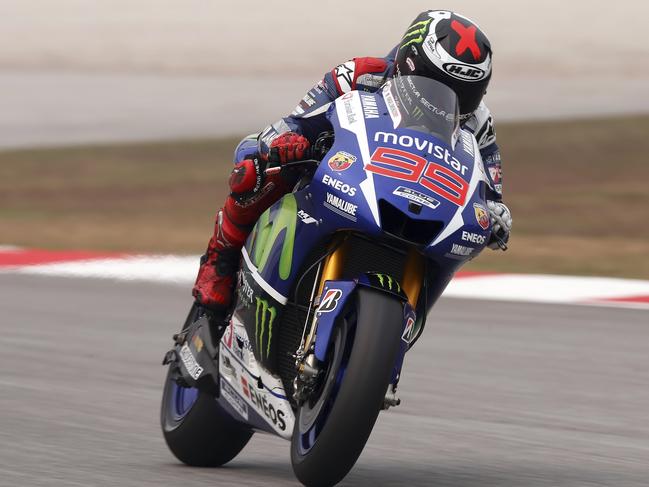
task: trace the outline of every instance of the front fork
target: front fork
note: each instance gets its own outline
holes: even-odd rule
[[[394,295],[404,302],[404,330],[402,336],[401,350],[394,368],[392,382],[387,391],[384,408],[398,405],[399,401],[396,397],[396,387],[405,354],[416,334],[415,329],[416,317],[415,312],[421,291],[425,270],[424,258],[413,246],[409,249],[403,274],[403,283],[393,286],[393,281],[390,277],[389,288],[383,279],[375,279],[380,275],[367,274],[354,281],[341,281],[349,248],[348,234],[340,234],[332,243],[314,284],[310,308],[315,310],[312,316],[308,313],[300,348],[296,354],[297,375],[294,384],[294,398],[299,405],[316,384],[321,371],[320,366],[325,360],[331,334],[337,313],[323,313],[320,305],[330,308],[332,293],[340,291],[342,294],[337,299],[341,302],[336,304],[338,310],[342,309],[347,298],[357,285],[372,287]]]

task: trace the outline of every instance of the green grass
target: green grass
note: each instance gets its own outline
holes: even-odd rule
[[[0,243],[49,248],[71,248],[200,253],[210,235],[215,211],[227,195],[226,183],[237,139],[223,139],[11,151],[0,152]],[[486,251],[468,267],[474,270],[608,275],[649,278],[649,230],[645,223],[649,207],[649,117],[593,120],[505,124],[499,126],[498,139],[503,153],[505,198],[514,215],[514,230],[509,251],[505,253]]]

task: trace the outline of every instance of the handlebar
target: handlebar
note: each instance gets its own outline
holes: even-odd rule
[[[314,159],[306,159],[304,160],[296,161],[287,163],[269,168],[267,168],[264,172],[265,175],[271,175],[280,173],[282,170],[292,168],[298,167],[310,164],[314,164],[317,166],[321,161]]]

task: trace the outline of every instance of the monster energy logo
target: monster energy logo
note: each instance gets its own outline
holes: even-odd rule
[[[387,283],[387,287],[391,292],[393,289],[393,284],[395,287],[397,292],[401,292],[401,287],[397,280],[393,279],[390,275],[384,274],[374,274],[379,280],[381,286],[385,289]]]
[[[402,44],[400,50],[412,44],[420,44],[422,43],[429,24],[431,23],[432,19],[428,19],[412,24],[406,32],[402,40]],[[407,42],[405,40],[411,38]]]
[[[256,328],[256,342],[260,357],[262,360],[264,356],[264,349],[263,345],[265,336],[266,336],[266,358],[268,358],[270,354],[270,350],[272,339],[273,326],[277,311],[275,307],[269,305],[267,300],[256,297],[256,312],[255,316]]]

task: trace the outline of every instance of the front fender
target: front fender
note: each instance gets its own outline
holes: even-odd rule
[[[413,325],[415,321],[415,312],[406,297],[397,281],[393,278],[384,274],[367,273],[353,280],[326,281],[319,306],[316,312],[316,323],[315,356],[321,362],[325,363],[334,325],[349,300],[353,298],[355,291],[358,287],[372,288],[389,296],[393,299],[399,299],[404,305],[401,347],[395,363],[395,368],[393,376],[393,383],[398,377],[405,354],[412,338]]]

